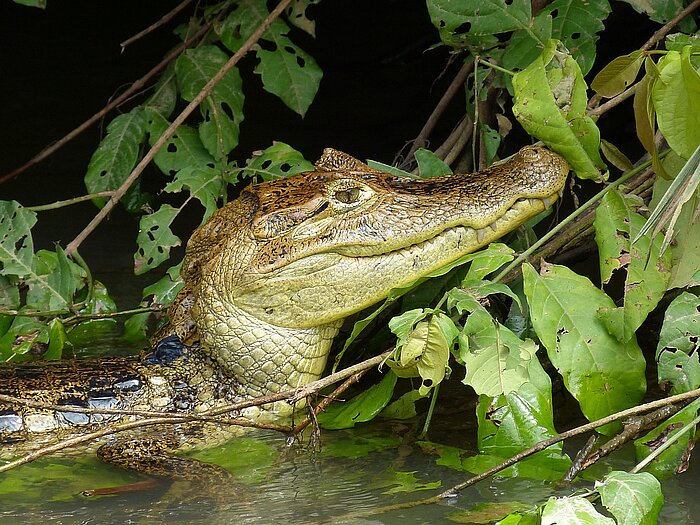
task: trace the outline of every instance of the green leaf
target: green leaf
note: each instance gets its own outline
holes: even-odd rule
[[[482,307],[470,314],[459,337],[459,357],[466,367],[466,375],[463,382],[473,388],[479,394],[494,396],[516,392],[529,378],[529,364],[538,349],[532,341],[522,341],[509,330],[498,322]]]
[[[596,511],[592,503],[587,499],[581,496],[557,498],[553,497],[549,499],[542,510],[541,525],[616,525],[615,520],[604,516]]]
[[[425,490],[433,490],[441,487],[441,481],[423,483],[419,482],[415,475],[417,471],[405,472],[395,471],[392,467],[384,474],[392,477],[388,480],[382,479],[381,482],[382,486],[394,486],[391,488],[381,493],[384,494],[412,493]]]
[[[282,20],[276,19],[262,37],[256,49],[256,55],[260,61],[255,71],[261,75],[264,89],[277,96],[292,110],[303,116],[312,102],[318,89],[323,73],[312,57],[291,41],[287,35],[289,28]],[[232,51],[237,51],[243,43],[264,20],[269,14],[265,0],[243,0],[238,2],[238,9],[233,10],[221,26],[219,32],[223,43]]]
[[[477,503],[469,509],[454,511],[447,515],[447,519],[454,523],[459,523],[472,525],[479,524],[489,524],[501,518],[505,518],[507,513],[526,512],[533,509],[533,506],[514,501],[499,501],[497,502],[487,502]]]
[[[287,19],[288,19],[290,23],[314,37],[315,37],[315,21],[307,16],[306,11],[310,5],[317,5],[322,0],[293,0],[290,5],[286,10]]]
[[[122,185],[138,161],[140,148],[145,137],[146,127],[146,122],[143,111],[139,106],[127,113],[119,116],[112,120],[108,126],[106,135],[92,156],[84,179],[87,188],[90,193],[115,190]],[[94,203],[101,208],[108,199],[101,197],[93,199]]]
[[[187,167],[215,167],[214,159],[204,146],[197,131],[183,124],[179,126],[175,133],[158,152],[154,158],[154,162],[163,173],[170,175]],[[161,114],[151,108],[145,108],[149,138],[149,143],[152,147],[170,124]]]
[[[244,98],[241,78],[237,68],[228,71],[205,99],[200,106],[204,120],[199,127],[199,135],[208,152],[216,159],[221,160],[238,144],[239,128],[243,118],[243,108]],[[183,98],[188,101],[192,101],[228,60],[228,56],[216,46],[202,46],[189,49],[178,57],[175,66],[179,88]]]
[[[421,178],[430,178],[445,175],[451,175],[452,171],[448,165],[434,153],[424,148],[420,148],[414,153],[419,169]]]
[[[380,417],[388,419],[396,419],[400,420],[414,418],[417,414],[415,404],[418,400],[424,397],[420,394],[418,390],[412,390],[400,396],[396,401],[391,403],[380,412]]]
[[[24,208],[16,201],[0,201],[0,264],[0,275],[15,275],[21,278],[31,274],[34,256],[31,229],[36,222],[36,213]]]
[[[25,277],[25,283],[29,286],[26,297],[26,305],[38,310],[66,310],[72,305],[75,292],[83,286],[85,276],[82,268],[69,260],[61,248],[57,247],[57,252],[50,252],[46,250],[39,250],[33,260],[32,275]]]
[[[46,345],[49,340],[49,334],[47,325],[30,316],[16,316],[13,320],[7,332],[0,337],[0,360],[4,361],[15,360],[22,360],[22,356],[30,352],[38,345]]]
[[[654,191],[651,204],[652,216],[656,216],[656,210],[660,205],[662,199],[667,196],[669,200],[668,210],[672,214],[665,213],[663,217],[659,217],[658,227],[666,227],[669,236],[669,226],[674,240],[672,255],[671,277],[667,288],[684,288],[693,282],[693,276],[700,267],[700,230],[697,226],[696,211],[700,205],[700,197],[695,191],[690,197],[679,209],[678,202],[683,199],[687,187],[681,191],[670,192],[670,187],[678,177],[672,181],[662,179],[657,177],[654,183]],[[671,164],[686,163],[672,151],[664,160],[665,170],[672,174],[678,169]],[[676,217],[673,225],[669,224]]]
[[[542,12],[532,20],[531,28],[525,29],[520,29],[514,32],[506,48],[502,58],[503,67],[512,70],[520,70],[525,68],[529,65],[541,54],[546,42],[552,38],[552,17],[547,12]]]
[[[164,203],[157,212],[141,217],[139,232],[137,238],[138,249],[134,256],[134,271],[136,275],[140,275],[157,266],[170,257],[170,248],[178,246],[182,243],[179,238],[172,233],[170,226],[180,210]]]
[[[16,4],[43,9],[47,8],[47,0],[13,0]]]
[[[314,170],[314,165],[305,159],[301,153],[290,146],[282,142],[274,142],[273,145],[261,151],[254,152],[252,157],[248,160],[245,168],[241,169],[238,178],[243,177],[259,177],[266,181],[289,176],[299,173]]]
[[[124,326],[124,331],[122,335],[123,340],[129,343],[135,343],[147,340],[149,328],[148,323],[152,315],[152,312],[141,312],[143,313],[134,314],[125,321]]]
[[[680,0],[622,0],[634,8],[637,12],[646,14],[652,20],[661,24],[667,23],[679,13],[684,7],[684,2]],[[687,32],[693,32],[696,27],[691,17],[680,22],[682,31]]]
[[[646,388],[645,372],[646,364],[641,351],[634,338],[623,343],[612,336],[595,314],[602,307],[614,308],[614,302],[587,279],[562,266],[543,264],[540,276],[530,264],[523,267],[524,289],[530,309],[533,326],[552,363],[563,377],[565,386],[578,401],[585,416],[591,421],[635,405],[642,399]],[[619,424],[602,427],[598,430],[606,435],[619,428]]]
[[[596,76],[591,83],[591,88],[600,95],[606,97],[611,98],[619,94],[635,81],[645,58],[644,50],[637,50],[626,55],[620,56],[614,59],[603,68]]]
[[[515,0],[511,1],[501,0],[466,0],[459,2],[448,0],[428,0],[427,5],[431,20],[439,30],[442,41],[448,44],[452,41],[455,30],[468,33],[472,36],[497,34],[522,29],[529,30],[531,11],[530,2],[526,0]]]
[[[412,173],[403,170],[394,166],[377,161],[371,160],[367,160],[367,163],[371,168],[379,170],[389,174],[399,176],[401,177],[416,178]]]
[[[161,75],[154,89],[153,94],[145,101],[144,106],[150,111],[155,111],[163,117],[167,118],[171,115],[175,108],[178,98],[177,81],[173,63],[171,63]]]
[[[419,389],[420,395],[425,395],[444,379],[448,366],[450,351],[454,341],[458,337],[458,332],[451,319],[441,313],[431,314],[426,318],[426,313],[419,310],[414,310],[390,321],[389,328],[399,337],[394,354],[386,362],[399,377],[421,377],[422,383]],[[416,318],[415,325],[410,331],[406,332],[410,317],[406,315]]]
[[[542,141],[554,151],[563,155],[580,178],[600,179],[598,168],[606,168],[598,152],[600,132],[594,122],[586,113],[587,98],[585,81],[577,64],[560,42],[551,39],[541,55],[524,70],[513,76],[514,100],[513,111],[515,116],[526,131]]]
[[[697,117],[700,113],[700,76],[690,62],[691,46],[686,46],[681,53],[674,51],[669,52],[659,60],[658,65],[660,76],[653,86],[651,95],[654,103],[659,128],[671,148],[683,158],[688,160],[700,143],[700,121]]]
[[[144,299],[153,295],[152,303],[156,305],[167,305],[171,303],[179,292],[184,287],[184,283],[180,275],[180,268],[182,263],[181,262],[176,265],[169,268],[164,276],[158,281],[144,288],[142,296]]]
[[[379,383],[372,386],[362,393],[343,403],[333,403],[324,411],[317,415],[317,419],[320,426],[327,429],[342,429],[354,427],[357,423],[369,421],[378,415],[389,402],[392,396],[397,379],[397,375],[389,371]]]
[[[596,489],[601,496],[602,503],[616,519],[618,525],[656,525],[659,513],[663,505],[664,500],[659,481],[651,474],[646,472],[633,474],[619,471],[613,471],[607,475],[602,482],[596,482]]]
[[[671,254],[667,252],[663,256],[659,256],[663,237],[657,235],[652,242],[651,231],[639,238],[635,243],[631,242],[644,225],[646,219],[635,210],[644,203],[636,197],[624,197],[616,191],[606,193],[597,209],[594,224],[599,252],[601,279],[604,283],[608,283],[613,273],[620,268],[626,268],[624,305],[620,307],[602,307],[598,313],[599,318],[604,322],[611,334],[621,341],[630,340],[649,314],[654,309],[665,293],[670,276]]]
[[[670,437],[684,426],[692,423],[698,415],[700,408],[700,400],[697,399],[639,439],[635,440],[635,452],[637,461],[641,461],[658,448],[668,442]],[[674,443],[653,460],[645,469],[659,479],[669,478],[687,470],[691,452],[695,444],[697,431],[693,428],[676,439]]]
[[[562,41],[572,54],[579,65],[584,76],[589,72],[595,60],[596,52],[597,33],[605,28],[603,22],[607,17],[611,10],[608,0],[553,0],[538,16],[549,14],[552,18],[552,37]]]
[[[187,167],[178,172],[172,182],[165,186],[164,191],[174,193],[180,192],[184,188],[188,189],[192,197],[197,198],[205,208],[205,212],[203,220],[207,219],[217,208],[217,201],[222,196],[224,189],[224,182],[221,171],[215,168]]]
[[[656,351],[656,359],[658,363],[658,379],[660,383],[671,385],[670,396],[690,391],[700,387],[700,298],[692,293],[684,292],[673,300],[666,310]]]
[[[49,342],[47,350],[43,355],[43,359],[61,359],[63,349],[68,339],[63,325],[59,319],[55,318],[48,323],[49,338]]]
[[[481,453],[507,458],[557,434],[553,421],[553,410],[551,380],[535,357],[526,363],[527,381],[522,383],[517,390],[495,397],[481,395],[477,409],[478,433],[478,446]],[[560,459],[568,459],[562,453],[562,444],[558,443],[539,454]]]
[[[478,280],[483,279],[500,268],[505,264],[512,261],[515,255],[515,251],[506,244],[496,242],[489,245],[484,249],[474,254],[467,274],[464,281]]]
[[[633,169],[633,165],[629,158],[616,146],[607,140],[601,139],[601,151],[608,162],[612,164],[621,171],[625,172]]]

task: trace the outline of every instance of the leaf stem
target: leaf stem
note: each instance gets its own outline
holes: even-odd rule
[[[73,198],[56,202],[49,204],[25,207],[25,209],[36,212],[52,210],[58,209],[91,200],[95,198],[104,197],[110,198],[114,192],[110,191],[104,191]]]

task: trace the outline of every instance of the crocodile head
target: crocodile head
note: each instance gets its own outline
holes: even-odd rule
[[[210,220],[196,231],[189,241],[182,272],[194,299],[190,314],[196,326],[203,347],[251,395],[295,387],[317,378],[323,370],[330,344],[344,318],[386,297],[390,289],[404,286],[442,266],[499,238],[546,208],[557,198],[569,170],[563,158],[541,147],[526,147],[506,162],[478,173],[419,180],[380,172],[347,155],[328,148],[313,171],[249,187],[235,200],[215,213]]]

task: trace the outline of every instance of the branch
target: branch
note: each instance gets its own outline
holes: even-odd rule
[[[465,81],[467,77],[472,71],[474,65],[471,61],[464,64],[448,87],[416,138],[415,139],[404,160],[403,165],[409,163],[415,151],[425,145],[428,137],[434,128],[440,117]]]
[[[468,479],[435,496],[419,500],[412,501],[371,509],[348,513],[342,516],[334,516],[334,523],[353,518],[367,517],[391,511],[406,509],[424,505],[440,503],[447,499],[457,496],[459,492],[483,480],[488,478],[530,456],[546,449],[553,445],[575,436],[589,432],[599,427],[633,416],[674,404],[687,402],[700,397],[700,388],[685,393],[654,401],[612,414],[604,418],[585,424],[542,441],[527,449],[511,457],[482,473]]]
[[[641,48],[643,50],[649,50],[659,41],[669,33],[676,25],[700,6],[700,0],[695,0],[681,11],[661,28],[655,32],[652,36]]]
[[[138,178],[157,153],[175,133],[177,129],[186,119],[205,99],[228,72],[242,59],[286,8],[293,0],[282,0],[239,49],[206,84],[199,93],[186,107],[163,133],[119,188],[114,193],[104,206],[93,219],[74,240],[69,243],[65,251],[67,255],[71,255],[105,218]]]
[[[119,44],[123,51],[129,45],[151,33],[168,22],[177,14],[194,0],[184,0],[179,5],[174,8],[168,13],[162,17],[157,21],[135,35]]]

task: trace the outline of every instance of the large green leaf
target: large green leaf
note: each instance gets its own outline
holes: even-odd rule
[[[76,264],[69,260],[61,248],[57,247],[57,252],[42,250],[38,251],[32,261],[32,274],[23,278],[28,287],[25,303],[28,307],[38,310],[66,310],[72,305],[75,292],[83,286],[85,275],[83,270]]]
[[[613,471],[607,475],[603,481],[596,483],[596,489],[601,496],[602,503],[615,517],[618,525],[656,525],[659,513],[663,505],[664,500],[659,481],[651,474],[646,472],[633,474],[619,471]]]
[[[86,187],[90,193],[115,190],[120,187],[135,166],[139,156],[139,151],[145,136],[146,124],[142,108],[138,107],[133,109],[128,113],[121,115],[112,120],[107,128],[107,134],[93,154],[87,169],[85,180]],[[101,207],[106,203],[106,198],[96,198],[92,201]]]
[[[36,213],[22,207],[17,201],[0,201],[0,264],[0,275],[15,275],[21,278],[32,273],[33,249],[33,240],[31,234],[31,229],[36,222]]]
[[[156,212],[143,216],[140,221],[139,233],[137,237],[138,250],[134,255],[134,272],[138,275],[142,274],[158,265],[170,257],[170,248],[181,245],[181,240],[172,233],[170,226],[180,210],[164,203]]]
[[[658,378],[660,383],[671,385],[670,394],[674,395],[692,390],[700,387],[700,298],[692,293],[684,292],[673,300],[666,310],[660,334],[656,352],[656,357],[658,364]]]
[[[524,289],[530,309],[533,326],[552,363],[563,377],[565,386],[578,401],[585,416],[591,421],[635,405],[642,399],[646,388],[645,372],[646,364],[635,338],[622,342],[612,336],[596,315],[601,307],[615,308],[614,302],[587,279],[562,266],[544,264],[539,275],[531,265],[523,265]],[[599,429],[603,433],[612,433],[620,425],[608,425]]]
[[[656,112],[658,125],[669,145],[675,152],[688,160],[700,143],[700,82],[700,76],[690,62],[692,46],[685,46],[681,53],[672,50],[659,60],[658,65],[660,75],[654,84],[651,92]]]
[[[551,385],[551,381],[537,359],[533,358],[526,363],[528,381],[521,384],[517,390],[496,397],[480,396],[477,408],[478,430],[478,446],[481,453],[507,458],[557,434],[553,421],[553,411]],[[562,444],[560,443],[548,448],[544,455],[561,457]]]
[[[287,35],[289,28],[282,20],[276,19],[262,37],[260,43],[256,48],[256,54],[260,61],[255,71],[261,75],[264,89],[277,96],[291,109],[303,116],[312,102],[318,89],[323,73],[312,57],[291,41]],[[220,27],[218,31],[223,43],[232,51],[237,51],[245,41],[269,14],[265,0],[241,0]]]
[[[243,108],[244,98],[241,78],[237,69],[233,68],[225,74],[200,106],[204,120],[199,127],[200,138],[210,154],[218,160],[222,159],[238,144],[239,126],[243,119]],[[222,50],[215,46],[202,46],[184,51],[178,58],[175,65],[179,88],[184,99],[191,101],[196,97],[212,77],[216,75],[229,58]]]
[[[587,98],[585,82],[577,63],[559,41],[551,40],[547,45],[541,55],[524,70],[513,76],[514,99],[513,112],[520,123],[528,133],[543,141],[548,147],[564,156],[579,177],[600,179],[599,169],[605,167],[599,154],[600,133],[594,122],[586,113]]]
[[[582,496],[571,496],[573,497],[550,498],[542,510],[541,520],[540,525],[616,525],[615,520],[604,516],[598,512],[590,501]]]
[[[671,256],[669,251],[659,256],[663,237],[657,234],[652,241],[650,231],[632,243],[646,220],[635,210],[644,204],[637,197],[624,197],[616,191],[609,191],[603,198],[601,204],[596,211],[594,224],[599,252],[601,280],[607,284],[615,271],[621,268],[626,268],[624,305],[620,307],[602,307],[598,314],[609,330],[618,340],[625,341],[633,337],[650,312],[654,309],[665,293],[670,276]]]
[[[621,0],[632,6],[637,12],[646,14],[652,20],[659,23],[664,24],[668,22],[677,15],[680,11],[684,9],[685,5],[684,0]],[[696,27],[691,17],[687,17],[679,23],[683,32],[692,32]]]
[[[509,41],[502,58],[503,67],[513,70],[517,70],[524,69],[540,55],[545,45],[552,37],[552,17],[547,13],[541,13],[533,19],[531,26],[528,30],[522,29],[514,31]]]

